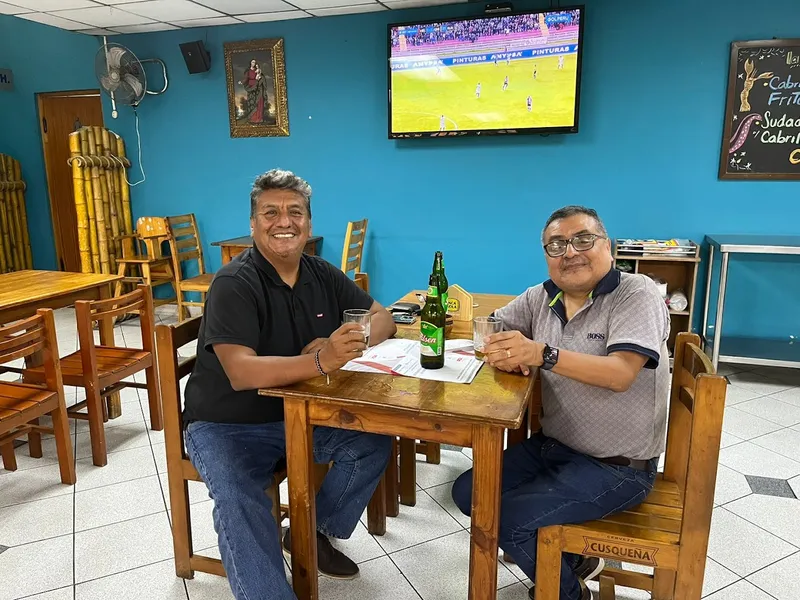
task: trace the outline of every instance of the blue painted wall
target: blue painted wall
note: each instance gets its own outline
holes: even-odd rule
[[[20,161],[24,178],[27,182],[26,201],[34,264],[38,269],[56,269],[56,257],[37,107],[35,93],[96,88],[97,82],[94,76],[94,55],[99,45],[95,38],[43,25],[11,16],[0,15],[0,67],[13,69],[15,86],[13,91],[0,91],[0,152],[10,155]]]
[[[449,279],[473,291],[517,293],[547,276],[538,240],[542,223],[553,209],[571,202],[597,207],[613,236],[688,237],[700,241],[706,233],[722,232],[791,234],[799,231],[798,183],[787,182],[720,182],[717,177],[730,41],[799,35],[800,5],[796,0],[772,0],[769,11],[753,11],[745,0],[652,2],[588,0],[580,133],[568,136],[402,141],[386,140],[385,24],[391,22],[479,13],[481,4],[115,37],[141,56],[164,58],[169,68],[170,88],[164,96],[146,98],[139,109],[146,182],[133,189],[135,215],[196,212],[205,243],[248,233],[248,186],[258,173],[279,165],[306,177],[314,187],[314,232],[324,236],[323,257],[339,263],[346,220],[370,218],[366,263],[376,298],[387,304],[410,288],[425,286],[434,250],[444,250]],[[285,38],[291,135],[287,138],[231,139],[229,135],[222,42],[275,36]],[[734,261],[725,331],[786,338],[800,333],[800,283],[795,263]],[[213,55],[210,73],[189,76],[177,44],[202,38]],[[106,105],[107,125],[123,135],[135,163],[136,139],[131,110],[122,109],[119,120],[112,122]],[[205,247],[211,270],[220,266],[218,248]]]

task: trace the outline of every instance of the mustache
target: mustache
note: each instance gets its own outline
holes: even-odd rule
[[[575,267],[584,266],[589,264],[588,261],[581,259],[574,259],[570,260],[563,260],[560,266],[561,270],[569,269]]]

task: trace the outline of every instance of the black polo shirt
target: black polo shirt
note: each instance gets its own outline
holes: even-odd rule
[[[260,356],[298,356],[306,345],[317,338],[330,336],[342,323],[343,311],[350,308],[369,309],[374,301],[339,269],[319,257],[302,255],[297,283],[292,288],[282,281],[275,269],[253,246],[239,255],[216,273],[207,296],[197,344],[197,361],[185,388],[184,422],[195,420],[230,423],[263,423],[283,420],[283,401],[278,398],[259,396],[257,390],[234,391],[213,349],[215,343],[237,344],[251,348]]]

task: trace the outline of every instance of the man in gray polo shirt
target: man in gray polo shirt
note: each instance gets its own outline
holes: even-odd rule
[[[545,226],[542,239],[550,280],[529,289],[495,314],[503,320],[504,331],[491,337],[486,344],[486,361],[496,368],[528,375],[537,367],[542,381],[541,432],[504,452],[501,496],[500,545],[527,575],[534,580],[538,528],[555,524],[577,523],[598,519],[640,503],[653,487],[659,455],[664,452],[669,378],[669,317],[666,305],[652,280],[643,275],[626,274],[612,268],[611,246],[604,225],[594,210],[570,205],[552,213]],[[603,569],[602,559],[563,554],[560,600],[592,600],[585,582]],[[471,514],[472,470],[463,473],[453,485],[453,498],[462,512]]]

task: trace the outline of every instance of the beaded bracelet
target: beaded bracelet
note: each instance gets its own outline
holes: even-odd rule
[[[320,350],[317,350],[314,355],[316,367],[320,374],[326,376],[327,385],[331,384],[330,383],[329,375],[322,369],[321,364],[319,358]]]

